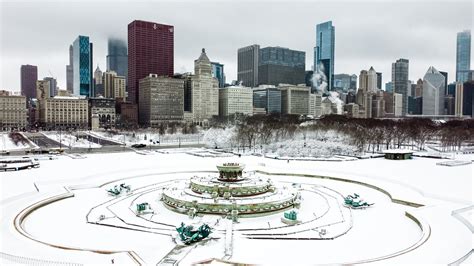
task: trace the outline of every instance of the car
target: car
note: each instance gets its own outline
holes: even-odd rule
[[[143,148],[147,146],[144,144],[134,144],[130,146],[133,148]]]

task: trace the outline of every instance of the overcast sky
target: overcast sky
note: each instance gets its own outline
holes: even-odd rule
[[[449,82],[455,80],[456,33],[466,29],[472,30],[473,1],[348,1],[223,1],[146,1],[136,2],[102,0],[65,2],[57,1],[0,1],[1,59],[0,89],[20,90],[20,65],[25,64],[38,65],[38,79],[52,75],[57,78],[59,87],[64,90],[69,46],[78,35],[87,35],[94,44],[94,69],[98,64],[103,71],[106,67],[107,38],[111,36],[127,39],[127,24],[136,19],[175,25],[175,72],[193,71],[193,63],[204,46],[210,59],[224,64],[228,83],[236,78],[237,49],[252,44],[264,46],[281,46],[306,52],[306,70],[312,67],[316,24],[332,19],[336,30],[335,73],[359,74],[360,70],[372,67],[383,74],[383,83],[391,80],[391,63],[400,57],[409,59],[410,79],[415,81],[422,77],[430,66],[449,72]]]

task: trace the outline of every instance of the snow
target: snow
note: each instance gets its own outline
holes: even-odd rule
[[[185,265],[215,257],[243,263],[288,264],[351,263],[384,258],[380,263],[428,263],[447,264],[459,260],[472,250],[472,232],[452,211],[468,209],[457,213],[468,221],[472,215],[472,165],[445,167],[436,165],[437,159],[423,158],[401,161],[378,158],[335,162],[317,161],[284,161],[255,156],[229,157],[202,157],[191,154],[207,154],[207,149],[173,149],[144,156],[133,152],[106,154],[90,154],[79,160],[66,156],[56,156],[57,160],[41,161],[41,168],[0,174],[0,207],[2,215],[1,231],[0,262],[19,262],[21,258],[62,262],[106,264],[114,259],[116,263],[134,263],[126,251],[133,251],[147,264],[156,264],[174,249],[177,253],[170,257],[181,259],[180,263]],[[258,170],[256,174],[271,177],[273,182],[300,183],[302,188],[316,192],[305,192],[299,214],[304,222],[314,213],[322,217],[313,223],[280,228],[282,213],[250,218],[239,218],[239,223],[233,223],[232,252],[229,257],[228,222],[222,219],[209,241],[178,251],[170,234],[180,222],[216,222],[221,216],[207,216],[194,220],[165,208],[159,199],[160,187],[174,180],[186,180],[193,176],[216,170],[216,165],[227,162],[238,162],[246,165],[246,171]],[[248,239],[241,229],[261,229],[272,227],[270,231],[290,233],[299,237],[318,236],[318,230],[304,231],[309,228],[337,222],[343,216],[345,222],[328,226],[328,235],[348,232],[332,240],[292,240]],[[24,221],[22,226],[32,237],[42,243],[25,238],[12,226],[16,215],[28,206],[49,198],[69,193],[65,186],[75,195],[35,209]],[[340,214],[337,198],[355,192],[376,205],[363,210],[352,210],[342,207]],[[106,189],[120,183],[131,184],[133,194],[113,198],[106,193]],[[137,217],[133,211],[134,204],[147,201],[157,213]],[[123,228],[118,228],[86,222],[87,216],[95,223],[101,213],[108,217],[101,222]],[[426,205],[418,208],[395,203],[392,198]],[[376,186],[388,193],[360,184],[340,181],[342,178]],[[404,214],[409,213],[421,222],[423,230]],[[110,255],[79,250],[99,250],[114,251]],[[339,178],[338,180],[306,177],[302,175],[313,175]],[[78,250],[67,250],[52,247],[43,243],[73,248]],[[473,155],[457,155],[458,159],[473,160]],[[388,259],[387,254],[396,254]],[[471,255],[466,262],[473,261]]]
[[[0,151],[7,151],[20,150],[29,149],[30,147],[28,144],[19,142],[16,144],[11,140],[8,133],[0,133]]]
[[[57,132],[43,132],[44,135],[49,138],[56,141],[61,143],[64,147],[77,148],[99,148],[103,147],[99,144],[91,142],[83,138],[78,138],[77,136],[70,134],[62,132],[61,133]]]

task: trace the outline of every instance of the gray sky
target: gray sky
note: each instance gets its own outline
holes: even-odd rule
[[[255,43],[263,46],[281,46],[306,52],[306,69],[311,69],[313,60],[313,48],[315,44],[315,25],[331,19],[336,29],[335,73],[359,74],[360,70],[372,67],[383,74],[383,83],[391,80],[391,63],[400,58],[410,59],[410,79],[414,81],[422,77],[431,65],[449,73],[449,83],[455,79],[456,33],[466,29],[472,29],[473,6],[472,1],[348,1],[211,1],[146,1],[134,2],[105,0],[89,1],[8,1],[0,0],[0,89],[20,90],[20,65],[25,64],[38,65],[38,79],[51,75],[57,77],[59,87],[65,90],[65,66],[68,62],[68,47],[78,35],[88,35],[94,44],[94,69],[98,64],[103,71],[106,67],[107,41],[108,36],[120,37],[126,40],[128,23],[136,19],[175,25],[175,72],[193,71],[193,62],[199,56],[201,48],[205,47],[210,59],[224,64],[228,83],[236,78],[237,49]]]

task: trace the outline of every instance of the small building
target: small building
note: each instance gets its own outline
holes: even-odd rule
[[[393,149],[391,150],[387,150],[383,151],[385,159],[396,160],[403,160],[412,159],[413,153],[413,151],[407,150],[397,149]]]

